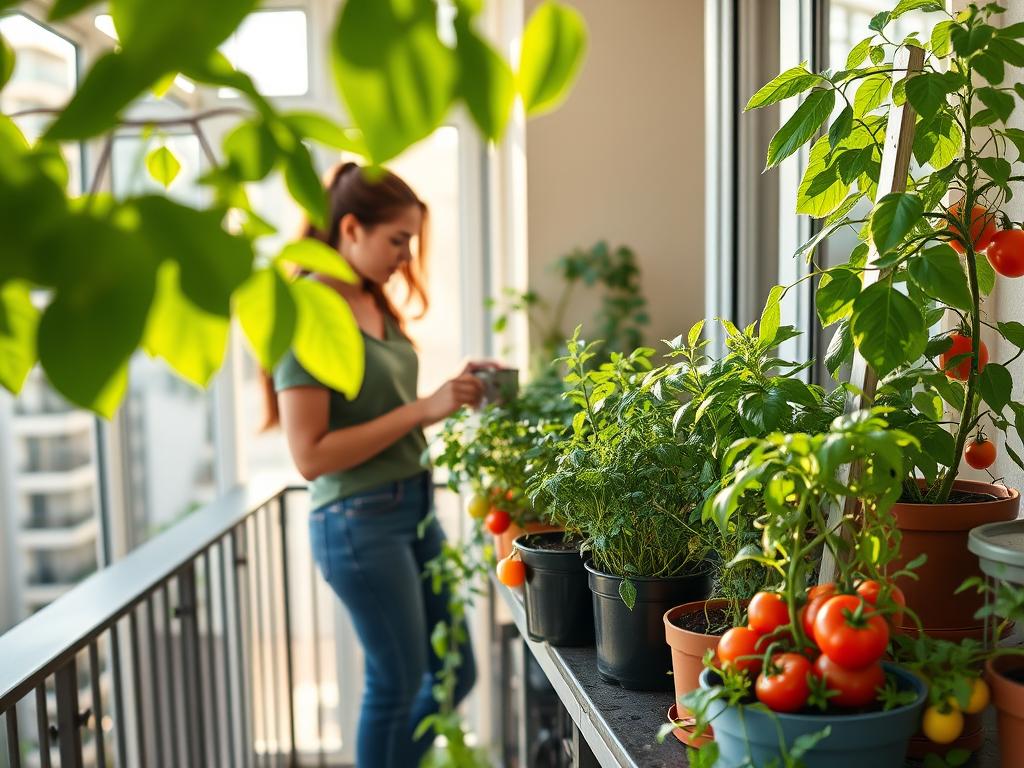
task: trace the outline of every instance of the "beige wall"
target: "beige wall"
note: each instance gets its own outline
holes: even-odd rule
[[[703,0],[568,0],[586,19],[590,37],[588,54],[575,89],[559,110],[528,122],[526,139],[528,214],[529,283],[547,297],[558,291],[546,266],[576,246],[589,246],[600,239],[631,246],[639,257],[644,291],[650,302],[649,342],[672,337],[704,315],[703,198],[704,155]],[[578,302],[566,320],[567,329],[592,316],[593,305]],[[537,6],[537,0],[526,0],[527,16]]]

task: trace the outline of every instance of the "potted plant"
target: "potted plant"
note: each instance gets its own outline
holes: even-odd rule
[[[822,388],[802,382],[798,374],[808,366],[778,359],[776,346],[795,335],[793,328],[779,326],[770,301],[756,331],[754,325],[742,330],[724,321],[726,354],[716,361],[706,354],[707,342],[700,340],[704,321],[692,326],[685,340],[681,337],[670,342],[672,362],[655,371],[647,380],[683,399],[673,416],[676,438],[690,449],[685,455],[695,463],[685,471],[699,480],[692,492],[700,507],[720,489],[722,460],[736,439],[763,436],[773,432],[819,431],[843,411],[842,391],[826,395]],[[755,563],[747,562],[724,568],[744,547],[759,542],[761,532],[753,525],[761,510],[757,501],[746,501],[723,529],[709,524],[701,529],[716,555],[713,587],[709,599],[672,607],[664,616],[665,638],[671,649],[676,699],[697,687],[705,653],[716,648],[720,634],[740,621],[746,602],[765,586],[772,575]]]
[[[753,95],[746,108],[760,108],[803,93],[803,102],[770,142],[767,164],[771,168],[811,141],[809,158],[797,201],[798,212],[824,219],[820,232],[801,250],[813,264],[815,248],[834,233],[852,227],[862,241],[845,262],[825,269],[815,265],[817,312],[823,325],[836,327],[825,361],[834,375],[849,362],[855,349],[880,378],[874,403],[894,408],[888,421],[915,436],[921,449],[910,450],[901,497],[890,512],[903,535],[902,563],[928,554],[916,580],[900,580],[908,601],[931,633],[955,637],[981,633],[974,616],[981,604],[976,596],[952,599],[957,586],[979,571],[967,548],[967,532],[978,524],[1016,518],[1020,494],[999,484],[959,478],[961,456],[976,468],[988,468],[995,456],[984,435],[1019,427],[1024,408],[1011,397],[1012,379],[1004,360],[991,360],[982,335],[992,332],[1016,349],[1024,349],[1024,324],[987,317],[982,306],[1000,276],[1013,278],[1024,274],[1024,233],[1003,211],[1012,183],[1022,178],[1007,158],[1009,146],[1024,153],[1024,132],[1006,126],[1024,89],[1006,85],[1005,65],[1024,65],[1021,25],[995,26],[1002,9],[994,3],[939,17],[928,40],[886,38],[886,25],[911,9],[945,14],[943,3],[902,2],[871,19],[870,34],[852,50],[843,70],[812,73],[802,66],[784,72]],[[889,111],[908,105],[917,113],[912,150],[918,166],[890,190],[878,188]],[[893,64],[902,45],[920,46],[926,53],[919,73]],[[1022,459],[1006,444],[1007,455],[1021,467]],[[937,332],[933,329],[945,318],[953,320]],[[827,135],[815,138],[829,120]]]
[[[669,648],[664,644],[663,613],[673,605],[707,597],[712,575],[694,492],[700,481],[685,470],[694,463],[683,456],[689,449],[675,438],[671,421],[679,402],[649,378],[654,350],[642,347],[628,354],[613,353],[608,361],[595,368],[589,366],[600,348],[600,342],[583,342],[579,327],[567,344],[568,391],[565,396],[576,408],[570,433],[557,443],[558,455],[549,471],[533,479],[530,495],[568,532],[582,536],[593,603],[599,674],[605,679],[633,689],[650,690],[671,688]]]
[[[902,768],[909,739],[918,726],[927,695],[925,682],[903,667],[884,661],[892,628],[903,608],[884,570],[899,551],[899,534],[888,525],[890,508],[900,496],[906,449],[917,447],[913,435],[890,428],[878,413],[859,412],[836,419],[828,432],[818,434],[792,433],[738,441],[725,457],[726,481],[706,509],[723,529],[749,494],[758,498],[763,510],[758,522],[763,532],[761,542],[740,552],[733,562],[755,561],[779,576],[777,589],[756,594],[748,609],[747,621],[724,634],[717,652],[722,667],[706,669],[701,678],[701,688],[683,699],[702,727],[714,721],[715,742],[703,746],[730,766],[800,760],[808,768]],[[835,556],[836,581],[808,588],[817,574],[823,550]],[[858,515],[844,515],[836,525],[829,522],[829,510],[850,493],[861,501]],[[860,469],[843,481],[841,472],[854,466]]]

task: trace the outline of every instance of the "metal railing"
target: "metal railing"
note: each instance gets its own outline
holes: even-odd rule
[[[331,659],[330,632],[321,629],[322,598],[305,539],[296,542],[296,520],[306,525],[294,502],[309,508],[304,489],[251,486],[237,490],[192,515],[111,566],[105,568],[0,637],[0,766],[157,768],[325,764],[322,659]],[[296,709],[304,713],[302,728],[307,735],[297,739]]]

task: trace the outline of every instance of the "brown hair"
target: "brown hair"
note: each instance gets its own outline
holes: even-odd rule
[[[324,179],[328,200],[327,230],[321,230],[307,220],[303,227],[302,237],[319,240],[335,250],[339,250],[341,238],[341,218],[350,213],[367,229],[391,220],[407,207],[416,206],[422,211],[422,221],[415,258],[399,266],[405,289],[403,304],[408,305],[415,300],[419,305],[418,318],[425,313],[429,305],[426,288],[427,242],[429,218],[427,206],[403,179],[385,169],[368,170],[353,162],[346,162],[333,167]],[[382,311],[396,322],[404,332],[405,317],[383,286],[364,279],[364,289],[371,294]],[[266,409],[263,430],[271,428],[279,424],[279,411],[276,393],[271,374],[263,372]]]

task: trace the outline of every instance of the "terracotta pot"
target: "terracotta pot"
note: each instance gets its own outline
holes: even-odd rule
[[[992,692],[992,699],[998,714],[998,730],[1002,768],[1017,768],[1024,765],[1024,684],[1011,679],[1005,675],[1013,670],[1024,677],[1024,658],[1009,656],[1003,656],[986,662],[986,676]]]
[[[669,609],[664,615],[665,639],[671,649],[674,688],[677,703],[686,694],[698,688],[700,675],[704,668],[702,660],[706,650],[716,650],[720,635],[702,634],[679,628],[674,622],[683,615],[702,612],[707,608],[721,608],[728,605],[728,601],[723,599],[692,602]]]
[[[537,521],[525,523],[524,528],[512,523],[504,533],[494,535],[494,546],[496,558],[500,560],[508,556],[512,553],[514,541],[520,536],[529,533],[537,533],[563,530],[560,526],[544,523]]]
[[[977,557],[968,550],[968,536],[970,529],[985,523],[1010,520],[1017,518],[1020,494],[1015,490],[983,482],[959,480],[954,483],[954,489],[967,492],[985,493],[995,496],[995,500],[973,503],[936,505],[932,504],[898,503],[891,510],[902,536],[901,555],[890,567],[894,572],[921,554],[927,554],[927,561],[916,571],[919,579],[901,578],[896,581],[906,596],[908,606],[917,613],[928,635],[954,640],[970,637],[982,638],[985,624],[973,616],[983,604],[983,597],[970,591],[955,596],[955,591],[964,580],[972,576],[981,576]]]

